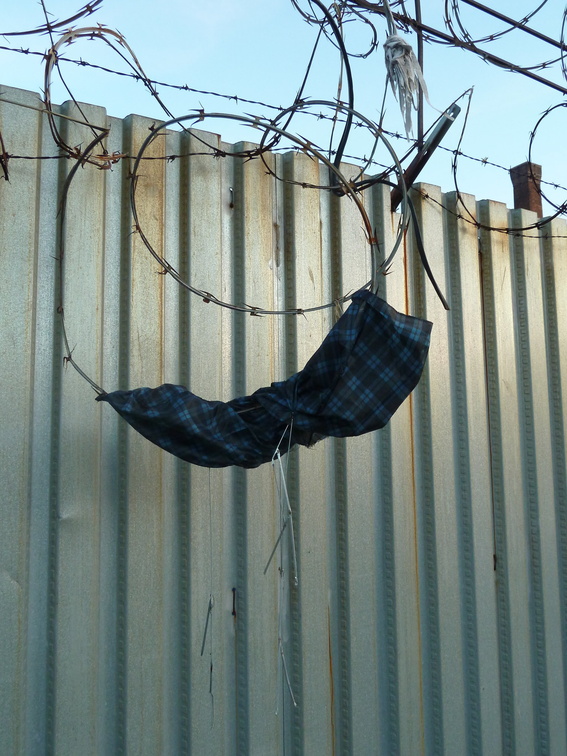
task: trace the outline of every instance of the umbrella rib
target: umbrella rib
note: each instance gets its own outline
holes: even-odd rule
[[[214,599],[212,594],[210,594],[205,626],[202,644],[201,649],[201,656],[203,656],[204,652],[207,635],[209,626],[209,622],[211,617],[212,611],[214,604]]]
[[[282,435],[272,458],[272,465],[275,465],[275,460],[277,459],[280,471],[280,479],[287,509],[287,516],[284,521],[275,546],[267,566],[268,566],[280,541],[288,521],[290,525],[293,569],[294,573],[294,584],[297,588],[299,581],[297,562],[297,558],[295,544],[295,537],[293,521],[293,516],[289,498],[283,466],[281,458],[280,447],[287,431],[289,430],[290,448],[293,425],[293,419],[291,424],[287,426]]]
[[[281,456],[280,449],[281,444],[289,428],[290,447],[291,449],[291,437],[293,424],[286,426],[272,458],[272,464],[274,467],[277,459],[279,465],[281,486],[280,495],[284,494],[287,510],[287,514],[284,520],[277,539],[271,552],[263,573],[265,576],[283,536],[285,530],[289,522],[290,526],[292,551],[292,559],[294,575],[294,583],[297,588],[299,582],[298,575],[296,550],[295,545],[295,537],[293,523],[293,516],[289,498]]]
[[[279,641],[279,648],[286,682],[291,698],[294,707],[297,707],[297,703],[294,695],[291,683],[288,672],[282,641],[280,636]]]

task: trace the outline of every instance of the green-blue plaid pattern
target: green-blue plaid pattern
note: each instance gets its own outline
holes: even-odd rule
[[[208,467],[240,466],[251,468],[271,460],[280,441],[282,454],[295,444],[309,445],[327,436],[343,437],[360,435],[383,427],[419,382],[427,356],[432,323],[400,313],[376,295],[364,289],[353,295],[351,304],[301,371],[286,380],[260,389],[250,396],[237,398],[226,403],[201,399],[182,386],[165,384],[154,389],[144,388],[101,395],[98,399],[109,402],[133,427],[152,442],[186,461]]]

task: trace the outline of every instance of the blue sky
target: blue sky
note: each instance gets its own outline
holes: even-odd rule
[[[100,24],[120,31],[134,50],[147,75],[152,79],[257,100],[278,106],[291,105],[301,82],[318,32],[304,21],[289,0],[226,0],[150,2],[146,0],[105,0],[99,11],[78,23],[81,27]],[[527,160],[530,134],[544,110],[565,100],[559,92],[493,66],[470,53],[443,45],[425,44],[424,72],[432,105],[441,110],[474,85],[469,118],[461,146],[462,152],[509,168]],[[68,64],[63,71],[77,100],[105,106],[110,115],[121,117],[134,113],[162,119],[162,112],[140,83],[114,75]],[[543,179],[567,186],[564,138],[566,107],[557,108],[538,128],[532,158],[543,166]],[[372,120],[378,118],[384,92],[385,69],[381,45],[369,58],[353,61],[356,109]],[[461,191],[512,205],[512,187],[506,171],[464,158],[459,159],[458,181]],[[202,106],[205,110],[273,116],[273,111],[260,106],[195,93],[159,88],[162,99],[177,117]],[[321,41],[304,94],[314,99],[335,99],[340,71],[339,53],[327,40]],[[496,55],[527,67],[548,59],[558,52],[517,30],[483,48]],[[0,84],[40,91],[43,84],[42,59],[0,50]],[[34,0],[21,0],[3,5],[0,32],[34,28],[43,23],[42,5]],[[67,55],[121,70],[127,66],[102,43],[84,40],[67,47]],[[452,153],[440,151],[420,177],[450,192],[454,187],[451,165]],[[560,38],[564,10],[551,0],[529,23],[555,40]],[[503,24],[460,2],[461,18],[474,37],[502,31]],[[226,141],[257,140],[257,133],[234,121],[204,123],[204,129],[219,132]],[[330,124],[304,117],[295,120],[293,129],[324,147],[328,145]],[[50,46],[47,35],[0,38],[1,46],[45,51]],[[539,4],[525,0],[499,0],[491,6],[520,20]],[[45,0],[53,19],[65,19],[81,8],[81,0]],[[364,25],[358,22],[347,25],[344,36],[349,50],[363,49],[368,38]],[[384,128],[404,133],[399,108],[390,91],[387,96]],[[345,151],[354,157],[368,154],[371,144],[367,134],[357,129]],[[423,22],[433,27],[443,28],[443,2],[423,5]],[[457,148],[464,119],[462,113],[442,144],[450,149]],[[559,64],[539,73],[567,86]],[[57,103],[69,98],[60,85],[55,82],[51,99]],[[374,16],[380,43],[387,35],[383,17]],[[549,188],[549,197],[560,203],[567,199],[567,192]],[[438,117],[438,113],[427,105],[425,115],[426,127]],[[392,145],[401,156],[408,146],[404,139],[395,139]],[[405,37],[416,47],[415,35]],[[308,8],[307,0],[300,0],[301,7]],[[414,3],[408,0],[408,10],[413,11]]]

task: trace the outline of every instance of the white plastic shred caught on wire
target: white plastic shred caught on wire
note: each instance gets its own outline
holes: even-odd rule
[[[284,560],[287,564],[289,559],[284,559],[281,550],[282,537],[289,523],[289,543],[291,554],[294,586],[298,586],[299,582],[292,509],[286,483],[286,471],[282,463],[280,448],[283,440],[289,432],[288,438],[291,442],[293,422],[285,428],[272,459],[272,467],[279,472],[278,483],[278,488],[280,508],[279,512],[281,528],[264,570],[265,575],[279,546],[280,548],[280,558],[279,576],[280,586],[278,604],[278,647],[279,651],[278,680],[285,679],[286,686],[293,706],[297,708],[297,704],[288,670],[284,647],[285,623],[286,607],[288,603],[287,592],[288,588],[286,572],[284,568]],[[279,704],[276,704],[276,714],[279,714]],[[287,451],[289,455],[290,446],[288,446]],[[280,688],[280,683],[278,683],[278,691]]]
[[[428,104],[432,107],[420,65],[410,44],[396,33],[396,26],[387,0],[383,0],[388,26],[388,36],[383,45],[387,72],[387,78],[394,94],[399,103],[403,118],[405,130],[408,137],[412,134],[412,109],[419,110],[419,90],[421,89]]]
[[[289,429],[289,439],[291,439],[292,425],[287,425],[272,458],[272,467],[276,468],[276,460],[279,473],[279,494],[282,525],[277,539],[264,570],[264,575],[266,574],[277,549],[281,542],[282,537],[286,528],[289,523],[291,532],[290,537],[292,560],[294,575],[294,583],[297,588],[299,582],[295,541],[295,537],[293,525],[293,516],[286,483],[285,474],[281,458],[280,445]]]

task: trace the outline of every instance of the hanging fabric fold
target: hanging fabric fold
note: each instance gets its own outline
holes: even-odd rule
[[[327,436],[343,437],[360,435],[383,427],[419,382],[427,356],[432,323],[400,313],[371,291],[364,289],[354,293],[351,303],[302,370],[286,380],[259,389],[251,395],[237,398],[225,403],[202,399],[181,386],[165,384],[156,388],[141,388],[102,394],[96,400],[107,402],[142,435],[165,450],[193,464],[210,467],[239,466],[251,469],[271,460],[287,426],[291,424],[290,436],[282,447],[287,449],[296,444],[309,446]]]

